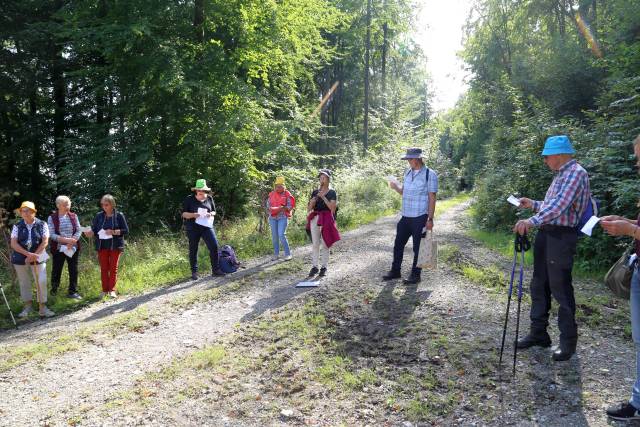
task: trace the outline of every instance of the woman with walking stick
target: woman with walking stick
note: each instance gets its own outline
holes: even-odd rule
[[[50,317],[56,314],[46,307],[47,298],[46,249],[49,237],[49,230],[46,222],[36,218],[36,209],[34,203],[25,200],[16,211],[22,218],[12,229],[11,236],[11,246],[12,250],[11,261],[16,271],[20,287],[21,298],[24,302],[24,308],[18,316],[23,319],[28,316],[32,310],[32,277],[36,286],[36,294],[39,307],[39,316],[44,317]]]

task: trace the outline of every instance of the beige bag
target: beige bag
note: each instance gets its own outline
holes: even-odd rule
[[[628,300],[630,299],[630,294],[631,280],[635,266],[635,262],[631,262],[630,258],[634,250],[633,246],[627,249],[620,258],[611,268],[607,273],[604,280],[607,286],[617,297]]]
[[[417,267],[427,269],[437,269],[437,260],[438,256],[437,243],[433,235],[433,231],[427,231],[425,237],[421,239],[418,257]]]

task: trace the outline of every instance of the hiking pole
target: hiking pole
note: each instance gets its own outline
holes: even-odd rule
[[[513,369],[513,375],[516,376],[517,349],[517,345],[519,332],[521,308],[521,304],[523,292],[524,265],[525,261],[525,253],[530,247],[530,243],[526,235],[517,235],[515,247],[516,255],[519,250],[521,255],[521,259],[519,275],[518,292],[518,298],[516,322],[516,326],[514,344]]]
[[[42,304],[41,303],[41,299],[39,281],[39,274],[37,271],[37,264],[32,264],[32,269],[34,276],[36,287],[36,293],[38,305]],[[39,305],[37,309],[40,309]]]
[[[516,266],[517,258],[518,254],[516,248],[516,244],[514,244],[514,256],[513,260],[509,286],[508,293],[508,298],[507,305],[504,322],[501,345],[499,362],[499,366],[500,370],[502,366],[503,355],[506,336],[510,309],[510,305],[512,297],[513,288]]]
[[[15,327],[17,327],[17,323],[15,319],[10,306],[7,299],[1,282],[0,283],[0,291],[2,294],[4,300],[9,312],[10,316]]]

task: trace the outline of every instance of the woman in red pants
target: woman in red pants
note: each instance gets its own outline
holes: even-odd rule
[[[106,193],[101,200],[101,205],[102,211],[97,214],[92,223],[91,234],[96,236],[95,243],[101,270],[102,293],[102,297],[108,295],[113,298],[117,297],[116,289],[118,265],[120,256],[124,250],[124,236],[128,234],[129,230],[125,217],[122,213],[116,210],[116,203],[114,197]]]

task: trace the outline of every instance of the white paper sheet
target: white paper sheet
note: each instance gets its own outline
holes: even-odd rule
[[[80,230],[83,233],[91,231],[91,227],[90,226],[82,227],[81,225]]]
[[[46,262],[49,258],[49,256],[47,252],[45,251],[38,256],[37,262],[41,263],[42,262]]]
[[[320,283],[319,281],[304,281],[297,283],[295,287],[298,288],[314,287],[318,287]]]
[[[629,258],[629,259],[627,264],[630,268],[636,260],[637,258],[637,256],[634,252]]]
[[[507,200],[509,203],[517,207],[520,207],[520,203],[519,199],[512,195],[510,195]]]
[[[388,182],[390,183],[397,184],[395,185],[400,186],[400,183],[396,177],[392,176],[388,176],[387,179]]]
[[[77,247],[75,246],[71,247],[71,249],[68,248],[67,245],[60,245],[59,248],[59,252],[60,252],[64,253],[67,257],[72,258],[74,255],[77,249]]]
[[[112,235],[107,235],[105,230],[104,229],[100,229],[98,233],[98,235],[99,239],[103,240],[112,239]]]
[[[595,216],[592,216],[583,227],[581,230],[581,232],[589,236],[593,235],[592,234],[592,231],[594,227],[600,220],[601,219]]]
[[[208,211],[204,208],[198,208],[198,213],[199,217],[195,219],[195,222],[200,225],[210,228],[213,228],[214,217],[213,213],[208,218],[207,215]]]

